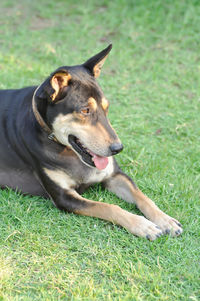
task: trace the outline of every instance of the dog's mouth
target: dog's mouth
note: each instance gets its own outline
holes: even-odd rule
[[[108,157],[106,157],[100,156],[94,153],[84,146],[82,142],[76,137],[72,135],[69,135],[68,140],[72,147],[81,157],[84,162],[89,165],[93,167],[95,167],[101,170],[105,169],[107,167],[108,163]]]

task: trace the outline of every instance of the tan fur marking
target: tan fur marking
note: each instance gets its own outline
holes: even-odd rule
[[[108,108],[109,104],[107,99],[106,98],[102,98],[102,99],[101,103],[104,110],[106,111]]]
[[[86,202],[88,206],[86,206],[83,208],[75,210],[75,213],[88,216],[95,217],[110,221],[119,225],[123,226],[127,228],[130,226],[128,221],[127,218],[128,215],[132,215],[130,213],[120,208],[119,206],[115,205],[88,200],[79,195],[76,191],[71,191],[71,195]]]
[[[77,123],[77,122],[74,117],[72,112],[72,114],[62,115],[64,114],[59,114],[55,119],[53,125],[53,131],[56,137],[62,144],[67,145],[71,148],[71,146],[68,141],[68,135],[71,134],[77,137],[85,144],[87,148],[91,149],[94,153],[98,153],[100,150],[103,157],[105,151],[105,157],[106,155],[107,149],[105,148],[109,147],[110,143],[111,143],[109,135],[105,128],[99,123],[95,126],[85,123]],[[98,140],[95,139],[95,137],[98,137]],[[91,138],[94,137],[94,139]]]
[[[64,189],[70,189],[70,188],[75,186],[75,181],[63,171],[61,170],[52,170],[45,168],[44,169],[44,170],[48,177],[60,187]]]
[[[140,210],[142,212],[149,218],[151,218],[159,210],[158,208],[153,201],[146,196],[137,188],[124,176],[119,174],[112,179],[110,181],[108,188],[119,196],[126,200],[126,201],[131,203],[135,203]]]
[[[170,230],[172,235],[175,236],[180,235],[183,231],[179,224],[179,222],[173,218],[172,218],[160,210],[152,200],[145,195],[128,180],[129,179],[122,175],[118,175],[108,180],[107,187],[109,190],[115,193],[120,197],[131,203],[135,203],[140,211],[151,221],[161,228],[164,232]]]
[[[100,140],[102,135],[102,138],[104,138],[106,142],[110,144],[110,138],[108,133],[103,125],[99,122],[98,122],[96,126],[95,132],[97,129],[98,133],[97,131],[98,135],[99,133],[101,134],[97,136],[100,136]]]
[[[95,65],[93,69],[94,77],[97,78],[98,78],[101,72],[101,69],[104,63],[108,56],[107,54],[100,62]]]
[[[96,111],[97,107],[97,103],[96,100],[92,97],[91,96],[88,100],[88,105],[91,106],[94,111]]]
[[[95,130],[98,134],[99,140],[100,142],[101,137],[109,144],[113,142],[111,139],[112,139],[109,134],[109,133],[102,124],[98,122],[96,126]],[[108,122],[114,133],[116,133],[109,121],[108,119]],[[102,143],[104,143],[103,140]],[[117,133],[116,136],[117,138]],[[120,142],[119,140],[118,142]]]
[[[118,206],[105,203],[97,202],[85,199],[79,195],[74,191],[71,191],[71,193],[74,197],[85,201],[85,207],[80,208],[73,211],[78,214],[87,216],[100,218],[114,223],[123,227],[133,234],[138,236],[145,237],[148,235],[151,240],[154,240],[160,232],[156,225],[141,216],[136,215],[128,212],[129,211],[124,210]]]
[[[68,81],[71,79],[71,75],[69,74],[59,72],[57,73],[53,76],[51,80],[51,84],[52,86],[55,91],[51,96],[52,100],[54,101],[56,98],[61,88],[66,87],[68,85]]]
[[[137,188],[135,188],[132,184],[127,178],[123,178],[123,181],[125,181],[131,193],[129,200],[130,201],[135,203],[140,211],[148,218],[149,218],[152,220],[159,211],[160,213],[160,210],[152,200],[142,193],[142,191]],[[131,197],[132,195],[132,199],[131,201]]]
[[[183,230],[180,226],[180,224],[177,220],[166,214],[161,210],[157,207],[155,203],[145,195],[138,189],[139,190],[134,190],[134,198],[136,199],[136,203],[139,210],[151,221],[157,225],[161,228],[163,232],[168,231],[170,231],[172,236],[176,236],[181,234]]]
[[[156,215],[158,215],[162,212],[156,205],[152,200],[145,195],[138,189],[132,189],[133,197],[134,195],[135,203],[136,203],[139,210],[148,218],[152,221],[154,221],[156,217]]]
[[[108,178],[112,175],[114,170],[113,157],[108,157],[109,162],[106,168],[100,171],[101,170],[96,169],[92,169],[90,173],[88,173],[87,178],[85,182],[88,183],[99,183]]]

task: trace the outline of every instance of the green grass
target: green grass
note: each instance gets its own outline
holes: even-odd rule
[[[200,294],[199,273],[199,248],[200,226],[199,220],[200,170],[199,157],[200,145],[200,3],[196,0],[140,0],[115,0],[59,1],[0,0],[0,69],[1,75],[0,88],[17,88],[29,85],[39,84],[48,74],[61,65],[71,65],[80,63],[113,42],[113,49],[105,65],[99,82],[111,104],[109,116],[126,148],[117,158],[124,171],[134,178],[139,187],[158,204],[160,208],[180,221],[183,225],[184,231],[182,236],[178,238],[164,236],[154,242],[132,236],[125,230],[104,221],[60,212],[49,201],[36,197],[24,196],[9,190],[0,190],[0,300],[175,300],[198,300]],[[127,210],[139,213],[133,206],[122,201],[112,194],[104,191],[97,185],[84,194],[88,198],[116,204]]]

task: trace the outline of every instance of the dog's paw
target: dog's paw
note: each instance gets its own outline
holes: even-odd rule
[[[134,218],[134,225],[131,226],[128,230],[133,234],[140,237],[144,237],[152,241],[161,236],[162,235],[162,231],[157,225],[152,222],[141,216],[137,216],[137,222]]]
[[[183,232],[182,225],[175,219],[166,214],[161,211],[156,217],[153,221],[155,224],[159,226],[162,231],[163,234],[170,234],[173,236],[179,236]]]

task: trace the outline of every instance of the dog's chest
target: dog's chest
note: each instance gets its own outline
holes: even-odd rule
[[[60,187],[67,190],[75,188],[79,189],[81,187],[87,187],[93,184],[102,182],[103,181],[108,178],[113,174],[114,170],[114,161],[112,157],[109,157],[109,162],[106,168],[102,170],[99,170],[95,168],[92,168],[88,167],[84,164],[79,162],[79,164],[78,165],[72,164],[70,169],[52,169],[44,168],[44,171],[47,176],[56,184]],[[77,163],[76,159],[73,163]]]
[[[112,174],[114,170],[114,168],[113,157],[109,157],[109,162],[106,168],[102,170],[98,170],[97,168],[89,168],[89,170],[84,176],[82,185],[83,184],[92,184],[101,182],[107,178],[109,178]]]

